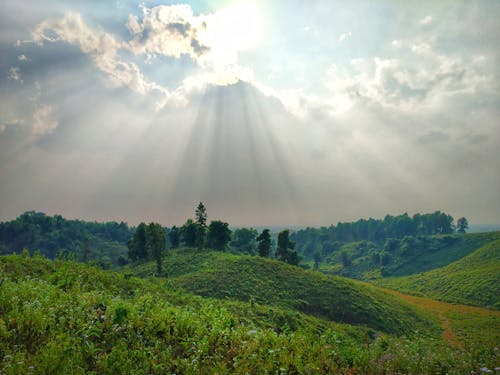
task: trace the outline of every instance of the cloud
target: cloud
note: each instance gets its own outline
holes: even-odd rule
[[[202,18],[194,16],[191,7],[185,4],[168,6],[164,5],[158,6],[152,8],[142,7],[143,13],[141,22],[136,16],[130,15],[126,25],[132,35],[132,39],[129,43],[130,50],[137,54],[158,54],[178,58],[183,54],[187,55],[196,60],[211,50],[198,39],[198,31],[207,27]]]
[[[338,41],[340,43],[344,42],[345,41],[351,37],[352,36],[352,32],[348,31],[350,32],[343,33],[339,36]]]
[[[421,25],[427,25],[431,23],[432,23],[433,19],[430,15],[427,15],[427,16],[420,20],[419,23]]]
[[[32,129],[32,135],[36,136],[40,136],[52,133],[58,126],[58,122],[55,118],[54,114],[53,107],[49,105],[42,105],[36,109],[33,118],[34,121]]]
[[[157,96],[157,107],[163,107],[169,99],[173,96],[167,88],[150,81],[146,79],[137,64],[122,60],[118,55],[119,49],[128,48],[125,44],[116,40],[115,35],[98,30],[91,29],[84,21],[81,15],[76,13],[66,13],[64,17],[58,20],[48,20],[44,21],[38,25],[32,35],[35,42],[42,44],[45,42],[64,42],[78,46],[82,52],[90,56],[95,65],[103,72],[107,74],[108,78],[115,84],[119,86],[124,86],[141,95],[152,94]]]
[[[11,67],[9,70],[8,74],[8,78],[15,81],[23,82],[21,72],[19,67]]]

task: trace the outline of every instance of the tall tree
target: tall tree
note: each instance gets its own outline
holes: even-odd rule
[[[251,228],[239,228],[234,231],[232,235],[232,240],[230,244],[231,248],[239,252],[247,253],[253,255],[255,254],[256,243],[255,241],[258,233],[255,229]]]
[[[207,214],[206,209],[202,202],[200,202],[197,207],[195,213],[196,220],[196,224],[198,225],[197,231],[196,242],[197,247],[201,250],[202,249],[204,245],[207,228],[206,221],[207,223]]]
[[[207,247],[216,249],[217,250],[224,251],[231,238],[231,231],[228,224],[224,222],[216,220],[211,222],[208,228],[207,236],[206,241],[207,243]]]
[[[168,234],[169,240],[170,240],[170,244],[172,248],[176,248],[179,247],[180,241],[180,236],[181,234],[179,228],[174,225],[170,230]]]
[[[469,228],[468,221],[465,217],[462,217],[457,220],[457,232],[460,233],[465,233],[467,228]]]
[[[286,262],[292,265],[298,265],[300,261],[300,258],[297,251],[294,249],[295,243],[289,239],[289,230],[284,230],[278,234],[278,239],[276,251],[276,257],[282,261]]]
[[[150,259],[152,259],[156,262],[157,268],[157,274],[160,275],[162,271],[162,260],[163,254],[166,248],[166,237],[164,228],[160,224],[156,223],[150,223],[147,227],[146,235],[147,241],[147,248]]]
[[[295,244],[295,243],[290,240],[289,237],[289,230],[282,230],[278,235],[277,245],[276,252],[276,258],[285,261],[287,256],[287,250],[289,249],[293,249]]]
[[[141,260],[145,260],[148,258],[148,254],[146,246],[146,229],[147,227],[145,223],[140,223],[137,228],[132,238],[127,242],[128,252],[129,259],[133,261]]]
[[[180,231],[181,233],[181,240],[184,245],[188,247],[195,247],[197,243],[197,234],[199,226],[192,219],[188,219],[185,224],[181,227]]]
[[[271,252],[271,238],[269,229],[264,229],[261,234],[257,237],[257,243],[258,252],[259,256],[264,257],[269,257]]]

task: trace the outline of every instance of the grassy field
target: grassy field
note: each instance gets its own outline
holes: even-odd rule
[[[260,301],[259,288],[255,289],[256,295],[248,301],[215,299],[197,296],[173,287],[174,280],[154,277],[139,278],[127,273],[104,271],[92,266],[66,261],[50,261],[40,257],[12,255],[0,257],[0,374],[145,374],[181,373],[186,374],[397,374],[452,374],[479,373],[481,368],[493,368],[499,364],[499,354],[493,345],[498,344],[498,313],[469,307],[461,307],[430,301],[423,303],[415,297],[402,296],[394,292],[386,301],[397,301],[403,306],[418,305],[428,316],[430,332],[415,332],[410,336],[391,335],[369,327],[337,323],[274,304],[270,306]],[[280,274],[284,285],[292,286],[296,279],[286,280],[294,273],[290,271]],[[181,262],[191,274],[199,265],[213,262],[206,258],[197,265]],[[368,286],[374,298],[390,293]],[[363,283],[357,283],[355,289],[363,289]],[[225,259],[215,261],[227,266]],[[148,265],[144,265],[141,272],[147,272]],[[452,306],[447,310],[442,306]]]
[[[377,284],[411,294],[416,294],[446,301],[500,309],[500,239],[484,245],[469,255],[444,267],[423,273],[404,277],[388,278],[377,279]]]
[[[299,311],[310,315],[335,321],[361,325],[387,333],[411,335],[414,331],[425,332],[435,331],[435,323],[419,310],[398,299],[371,286],[336,276],[327,276],[317,272],[304,270],[278,261],[259,257],[230,255],[226,253],[205,251],[201,252],[194,249],[182,249],[171,253],[165,259],[165,273],[171,286],[202,296],[241,301],[250,301]],[[136,274],[146,276],[155,273],[155,265],[150,263],[134,268]]]

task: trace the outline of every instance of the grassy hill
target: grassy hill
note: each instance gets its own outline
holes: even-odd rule
[[[500,239],[500,232],[487,232],[489,233],[456,234],[410,237],[405,237],[401,239],[391,239],[382,245],[366,241],[344,243],[339,249],[323,260],[318,269],[325,273],[338,275],[365,280],[372,280],[381,277],[406,276],[421,273],[446,266],[470,254],[483,245]]]
[[[373,287],[340,277],[323,275],[317,272],[304,270],[278,261],[258,257],[233,255],[219,252],[199,251],[192,249],[182,249],[171,253],[165,259],[165,273],[168,277],[170,285],[202,296],[243,301],[253,301],[260,304],[266,304],[295,310],[318,317],[340,322],[364,325],[377,330],[395,334],[411,334],[417,330],[424,332],[430,330],[433,324],[422,312],[397,299]],[[139,275],[146,276],[154,273],[156,267],[150,263],[135,268],[133,272]]]
[[[420,274],[403,277],[378,279],[375,283],[404,292],[412,294],[416,293],[445,301],[500,309],[500,239],[482,246],[469,255],[444,267]]]
[[[170,281],[162,278],[139,278],[70,261],[51,261],[38,256],[0,256],[0,373],[5,374],[57,374],[62,373],[157,374],[172,373],[195,374],[258,374],[262,373],[307,374],[458,373],[478,372],[481,367],[493,368],[499,362],[498,353],[489,345],[470,339],[480,334],[473,330],[467,340],[475,345],[464,349],[450,345],[439,337],[441,330],[437,329],[435,338],[416,334],[412,338],[396,337],[362,327],[335,323],[288,309],[249,302],[227,301],[196,296],[180,291],[172,290]],[[485,317],[496,319],[487,323],[498,326],[499,320],[486,311]],[[198,267],[184,263],[184,270]],[[498,342],[498,337],[492,337],[491,342]]]

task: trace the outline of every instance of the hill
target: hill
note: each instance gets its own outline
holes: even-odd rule
[[[243,301],[249,301],[296,310],[314,316],[340,322],[365,325],[377,330],[395,334],[411,334],[416,330],[424,332],[430,330],[433,324],[423,313],[392,296],[373,287],[340,277],[323,275],[317,272],[309,271],[277,261],[265,258],[206,251],[201,252],[194,249],[181,249],[169,254],[165,259],[164,269],[170,285],[202,296]],[[155,271],[155,266],[151,263],[135,267],[132,271],[141,276],[152,275]]]
[[[101,270],[95,267],[71,261],[51,261],[38,256],[0,255],[0,370],[3,374],[88,373],[148,373],[153,374],[176,373],[195,374],[300,373],[371,374],[394,373],[476,373],[483,367],[493,368],[498,362],[498,355],[488,343],[470,339],[483,335],[474,330],[466,338],[473,346],[462,348],[452,347],[438,337],[416,334],[411,338],[391,336],[362,327],[334,323],[286,309],[249,302],[227,301],[200,297],[171,289],[171,283],[162,278],[140,279],[127,274]],[[492,319],[486,323],[498,325],[499,320],[486,311],[479,315]],[[450,315],[453,328],[457,320]],[[476,328],[482,329],[484,318]],[[499,337],[493,337],[491,342],[497,342]]]
[[[444,267],[423,273],[404,277],[378,279],[375,283],[411,294],[418,293],[433,298],[445,301],[500,309],[500,240],[496,240],[482,246],[469,255]]]
[[[373,280],[381,277],[398,276],[405,276],[417,274],[446,266],[470,254],[482,246],[486,244],[500,239],[500,232],[487,232],[489,233],[455,234],[424,236],[409,236],[399,239],[391,239],[382,244],[366,241],[351,242],[340,245],[338,249],[322,261],[319,265],[319,270],[325,273],[330,273],[365,280]]]
[[[24,213],[14,220],[0,223],[0,254],[20,253],[25,247],[33,252],[38,251],[47,258],[53,259],[57,256],[82,260],[84,243],[87,241],[90,259],[100,263],[102,267],[109,267],[113,264],[120,263],[119,258],[124,259],[127,255],[126,241],[133,235],[132,229],[125,223],[109,222],[105,223],[89,222],[78,220],[68,220],[59,215],[50,216],[40,212],[29,211]]]

